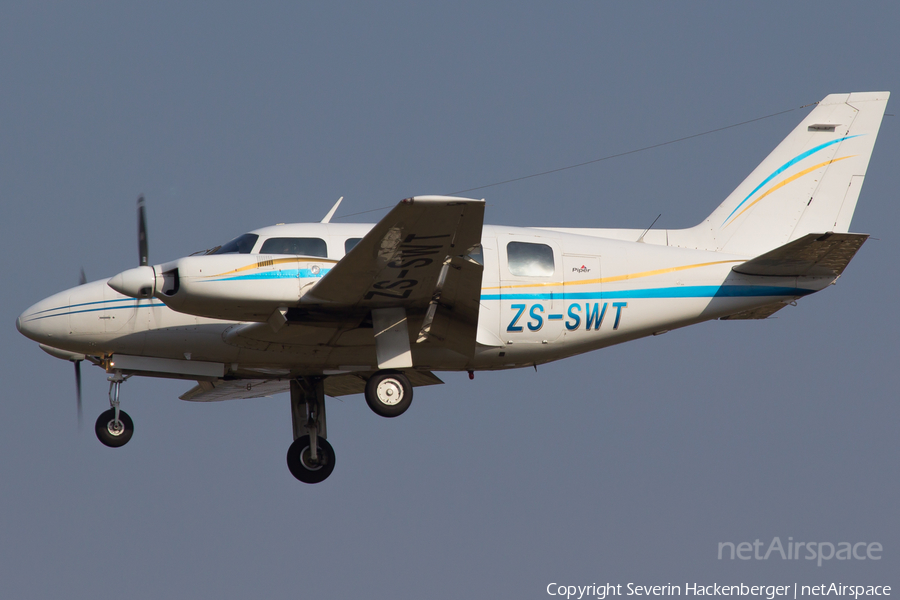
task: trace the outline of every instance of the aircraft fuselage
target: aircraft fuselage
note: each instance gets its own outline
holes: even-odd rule
[[[833,278],[764,277],[740,275],[731,269],[748,257],[544,229],[484,226],[482,237],[483,274],[475,353],[469,357],[447,349],[411,344],[415,367],[434,371],[504,369],[539,364],[711,319],[715,319],[781,301],[786,302],[824,288]],[[228,375],[245,377],[281,375],[292,376],[377,368],[372,323],[361,322],[355,327],[322,325],[302,317],[288,321],[289,343],[267,323],[225,320],[177,312],[156,298],[137,299],[122,295],[100,280],[58,293],[32,306],[22,314],[16,324],[27,337],[53,348],[94,356],[130,355],[220,363]],[[320,279],[342,255],[346,240],[364,235],[371,225],[318,223],[274,226],[257,231],[262,235],[326,240],[329,257],[288,257],[283,255],[235,254],[189,257],[220,272],[224,261],[243,259],[261,267],[243,268],[239,277],[212,277],[194,285],[209,291],[209,298],[228,298],[228,286],[257,287],[264,297],[277,287],[297,294]],[[511,264],[510,245],[543,253],[544,264]],[[402,293],[404,282],[416,276],[414,265],[383,284],[385,296]]]

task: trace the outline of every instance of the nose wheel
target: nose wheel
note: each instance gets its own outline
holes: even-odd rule
[[[98,439],[104,446],[115,448],[125,445],[132,438],[134,427],[133,422],[129,415],[119,408],[119,392],[120,386],[127,378],[118,371],[107,379],[110,381],[109,399],[111,408],[100,415],[95,424],[95,432]]]
[[[117,419],[114,409],[109,409],[101,414],[98,418],[95,425],[95,432],[100,442],[108,447],[116,448],[125,445],[132,437],[134,428],[132,419],[126,412],[119,410]]]

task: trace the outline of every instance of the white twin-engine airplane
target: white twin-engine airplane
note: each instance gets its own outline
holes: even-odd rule
[[[316,484],[330,476],[336,461],[327,437],[324,397],[363,393],[373,412],[385,417],[397,417],[409,408],[414,387],[443,383],[433,372],[491,370],[529,367],[712,319],[764,319],[798,299],[834,284],[868,235],[847,233],[889,96],[887,92],[828,95],[711,215],[694,228],[675,230],[498,227],[483,225],[484,200],[424,195],[403,200],[375,225],[330,223],[337,204],[320,223],[271,226],[253,231],[208,251],[151,267],[148,262],[143,202],[139,200],[139,267],[58,293],[30,307],[17,320],[17,329],[50,354],[75,363],[80,410],[80,361],[88,360],[108,372],[110,409],[99,416],[94,429],[102,444],[119,448],[132,437],[134,423],[119,407],[120,383],[135,375],[197,380],[181,399],[201,402],[266,396],[290,390],[294,441],[287,452],[288,469],[300,481]]]

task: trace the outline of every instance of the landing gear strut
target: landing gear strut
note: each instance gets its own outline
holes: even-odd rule
[[[130,416],[119,408],[119,392],[120,386],[127,378],[118,371],[107,379],[110,381],[109,400],[111,408],[100,415],[95,424],[95,432],[100,442],[109,447],[122,447],[132,438],[134,427]]]
[[[291,380],[291,406],[294,441],[289,448],[287,454],[287,463],[292,476],[305,483],[318,483],[325,480],[333,471],[335,463],[335,453],[326,439],[327,433],[324,396],[324,379],[320,377],[311,377]]]

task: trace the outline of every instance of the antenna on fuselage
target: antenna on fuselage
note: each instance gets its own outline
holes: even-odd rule
[[[657,217],[651,224],[640,236],[636,241],[637,242],[642,244],[645,236],[659,219],[661,216],[661,212]]]
[[[321,221],[321,223],[329,223],[342,201],[344,196],[341,196],[335,204]]]

